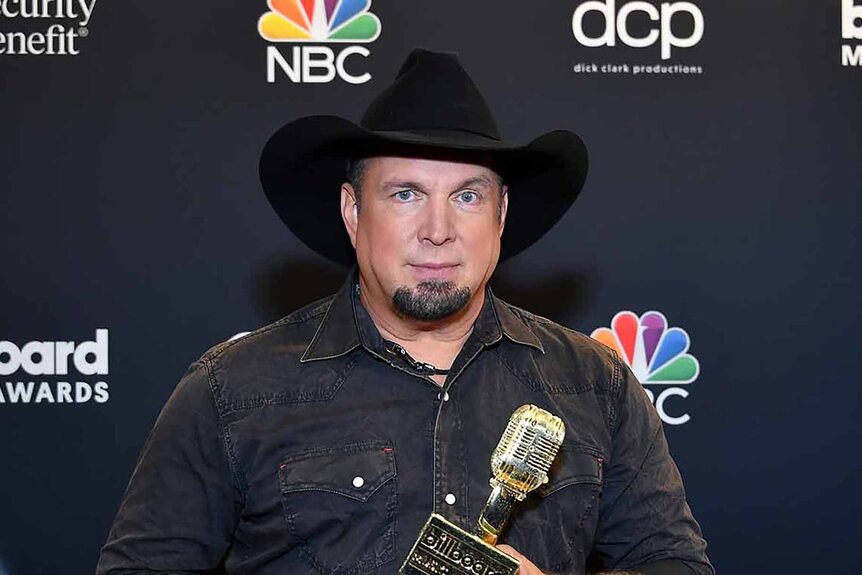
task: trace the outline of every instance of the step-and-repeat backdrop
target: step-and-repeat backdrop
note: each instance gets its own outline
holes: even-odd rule
[[[639,376],[661,417],[714,563],[722,573],[849,573],[858,559],[860,496],[860,228],[859,199],[862,179],[862,4],[857,0],[666,1],[606,0],[539,1],[249,0],[242,2],[112,2],[92,0],[0,0],[0,575],[91,573],[140,448],[159,411],[188,364],[215,343],[270,322],[338,287],[345,272],[313,254],[285,229],[260,190],[256,166],[262,146],[275,127],[305,114],[330,113],[357,119],[414,46],[456,51],[485,94],[507,139],[524,143],[542,131],[565,127],[581,134],[591,151],[591,174],[576,206],[542,241],[499,268],[493,287],[503,298],[618,347]]]

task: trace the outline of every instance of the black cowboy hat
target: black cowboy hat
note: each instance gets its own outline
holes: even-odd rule
[[[301,118],[286,124],[271,137],[263,149],[259,168],[262,184],[268,199],[288,228],[308,247],[332,261],[349,265],[355,260],[340,214],[338,189],[345,180],[346,169],[351,158],[373,155],[394,155],[393,148],[401,155],[455,154],[459,157],[491,158],[494,167],[509,187],[510,207],[502,240],[500,260],[513,256],[537,241],[563,216],[582,189],[588,168],[587,151],[580,137],[570,131],[560,130],[547,133],[520,147],[501,140],[496,123],[483,97],[454,54],[415,49],[410,53],[393,83],[372,102],[358,125],[337,116],[313,116]]]

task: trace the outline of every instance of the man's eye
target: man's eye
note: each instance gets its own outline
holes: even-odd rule
[[[466,203],[475,203],[479,199],[477,193],[470,191],[464,191],[459,194],[459,201]]]
[[[395,198],[402,201],[408,201],[413,198],[414,194],[413,190],[401,190],[394,194]]]

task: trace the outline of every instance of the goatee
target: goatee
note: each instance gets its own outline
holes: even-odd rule
[[[445,318],[457,312],[465,307],[469,301],[471,294],[470,288],[465,286],[458,287],[453,281],[428,280],[418,283],[415,288],[399,287],[393,295],[393,303],[396,309],[403,317],[421,321],[433,321]]]

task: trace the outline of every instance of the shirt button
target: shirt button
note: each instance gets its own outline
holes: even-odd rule
[[[440,392],[442,393],[438,393],[438,399],[442,399],[444,402],[449,401],[449,396],[448,392]]]
[[[359,488],[363,486],[364,484],[364,478],[360,476],[356,476],[353,480],[352,484],[353,484],[354,487]]]
[[[456,498],[454,494],[450,493],[445,496],[445,502],[450,505],[454,505],[456,501]]]

